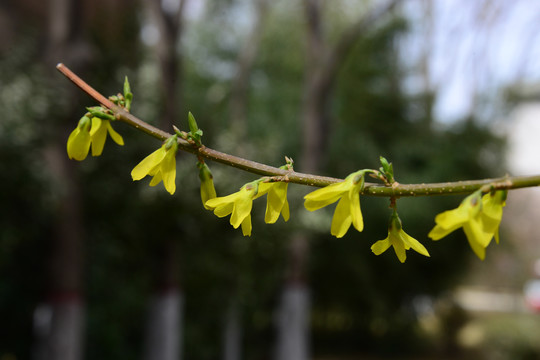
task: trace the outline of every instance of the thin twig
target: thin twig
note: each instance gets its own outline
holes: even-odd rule
[[[491,185],[496,189],[515,189],[536,186],[540,185],[540,175],[530,176],[512,177],[508,176],[500,178],[439,183],[423,184],[400,184],[396,186],[387,186],[366,182],[362,194],[374,196],[389,197],[429,196],[438,195],[461,194],[469,194],[487,185]],[[178,138],[179,149],[208,159],[217,162],[249,172],[264,176],[281,176],[288,178],[288,182],[312,186],[322,187],[344,180],[336,178],[296,172],[282,169],[231,155],[203,146],[197,147],[185,140]],[[94,89],[62,63],[56,65],[59,71],[96,101],[113,112],[117,120],[121,121],[162,141],[166,140],[172,135],[147,123],[131,114],[121,107],[114,104]]]

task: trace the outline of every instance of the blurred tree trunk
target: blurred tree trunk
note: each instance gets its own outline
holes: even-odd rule
[[[436,93],[431,74],[430,63],[430,57],[434,47],[434,26],[433,1],[422,1],[423,13],[423,24],[425,27],[423,34],[423,38],[420,61],[420,70],[423,86],[424,107],[426,111],[423,121],[423,125],[428,129],[431,127],[433,120],[433,113],[436,100]]]
[[[248,132],[247,110],[249,101],[249,92],[251,75],[253,67],[258,51],[266,17],[268,8],[268,0],[259,0],[254,3],[255,8],[254,21],[248,37],[236,61],[236,73],[232,83],[231,95],[229,108],[230,112],[230,131],[235,140],[235,153],[241,156],[245,154],[245,150],[244,146]],[[237,296],[233,292],[233,299],[229,304],[225,316],[225,322],[223,338],[223,360],[240,360],[242,357],[242,334],[241,311],[238,301],[233,300]]]
[[[361,18],[343,32],[333,47],[325,43],[323,35],[322,0],[303,0],[304,10],[307,27],[306,69],[304,83],[302,113],[303,143],[300,159],[299,170],[309,173],[316,173],[324,166],[330,127],[329,105],[338,72],[346,57],[358,39],[382,17],[397,4],[397,0],[389,1]],[[303,360],[309,358],[309,324],[310,298],[306,278],[306,266],[309,249],[308,236],[303,233],[297,233],[292,237],[290,249],[289,270],[287,275],[278,313],[278,339],[276,353],[276,360]]]
[[[231,302],[228,307],[225,319],[225,326],[223,336],[223,353],[222,360],[240,360],[242,357],[242,330],[243,328],[241,322],[240,310],[239,305],[235,302]]]
[[[254,21],[248,37],[239,55],[236,63],[237,65],[236,73],[232,83],[230,106],[231,128],[232,134],[236,140],[236,153],[241,156],[245,153],[243,146],[245,142],[248,130],[247,111],[249,100],[249,93],[248,93],[253,65],[257,55],[263,30],[268,8],[268,0],[259,0],[255,2],[255,10]]]
[[[53,189],[56,199],[56,218],[54,224],[53,241],[49,261],[48,300],[36,308],[34,315],[35,342],[32,354],[35,360],[78,360],[83,358],[84,306],[82,299],[82,267],[84,231],[81,200],[81,190],[74,171],[73,162],[68,159],[65,150],[65,134],[76,125],[77,111],[72,105],[67,105],[56,113],[62,114],[52,126],[43,129],[44,139],[50,139],[45,148],[44,157],[53,178]],[[91,53],[88,46],[80,40],[80,27],[77,20],[81,10],[80,2],[73,0],[51,0],[48,7],[49,24],[47,35],[47,46],[45,54],[45,63],[52,79],[58,76],[53,66],[61,59],[78,64],[75,71],[83,71],[88,64]],[[74,97],[79,96],[76,92],[66,104],[75,104]]]
[[[300,164],[302,171],[309,172],[315,172],[319,169],[326,145],[326,131],[328,124],[326,110],[327,96],[330,91],[330,84],[322,84],[321,79],[323,67],[323,63],[326,53],[323,41],[321,18],[321,0],[304,0],[304,10],[307,26],[307,36],[306,41],[307,45],[302,112],[303,144],[301,155]]]
[[[82,275],[83,229],[81,209],[80,188],[71,165],[65,153],[65,139],[61,139],[62,144],[50,144],[46,152],[46,162],[55,175],[55,181],[60,193],[57,205],[52,247],[49,262],[48,298],[45,303],[38,306],[34,313],[34,325],[36,340],[33,353],[34,359],[43,360],[79,360],[83,358],[84,314],[84,305],[82,297]]]
[[[289,266],[281,296],[279,306],[277,313],[277,335],[276,352],[275,356],[276,360],[305,360],[309,358],[309,321],[310,301],[309,290],[306,282],[305,263],[307,259],[308,249],[308,236],[302,233],[298,233],[292,236],[290,251]]]
[[[307,360],[309,356],[309,315],[310,307],[309,292],[306,280],[306,265],[308,250],[308,236],[303,233],[296,233],[291,240],[288,269],[279,305],[277,320],[277,329],[276,360]],[[300,167],[303,172],[317,172],[326,142],[324,137],[326,124],[324,100],[319,102],[319,91],[329,91],[318,86],[316,75],[321,66],[321,62],[324,57],[324,50],[322,36],[321,11],[321,0],[304,0],[304,10],[307,26],[307,47],[302,109],[303,145],[300,157]]]
[[[183,61],[183,56],[182,51],[179,45],[183,30],[183,10],[188,0],[175,0],[167,1],[168,6],[164,6],[165,1],[159,0],[145,0],[146,8],[149,14],[149,19],[157,28],[159,32],[159,39],[156,45],[157,57],[160,66],[161,80],[161,89],[163,114],[160,118],[160,125],[163,130],[170,132],[175,121],[179,121],[179,114],[183,114],[183,109],[181,89],[181,85],[183,77],[182,67]],[[183,119],[187,119],[186,113]]]
[[[156,261],[158,265],[156,273],[156,290],[149,303],[145,346],[145,360],[177,360],[181,358],[182,350],[183,294],[179,287],[178,274],[177,237],[170,235],[159,241]],[[183,55],[179,46],[183,28],[183,10],[187,0],[180,0],[164,2],[160,0],[146,0],[145,5],[150,16],[149,19],[159,31],[159,40],[156,45],[157,55],[161,76],[162,112],[159,125],[163,129],[170,132],[174,123],[179,121],[179,114],[183,114],[182,96],[181,91]]]
[[[147,317],[146,333],[145,354],[144,358],[148,360],[180,360],[182,345],[183,303],[183,295],[178,285],[178,259],[175,240],[172,236],[170,240],[164,240],[159,246],[158,253],[155,257],[156,264],[155,277],[155,290],[150,299]]]

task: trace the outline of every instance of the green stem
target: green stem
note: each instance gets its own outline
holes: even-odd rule
[[[428,184],[400,184],[395,182],[392,186],[388,186],[366,182],[360,194],[365,195],[385,197],[397,197],[424,196],[459,194],[469,194],[486,185],[493,185],[495,189],[504,189],[508,190],[536,186],[540,185],[540,174],[535,176],[505,177],[500,178]],[[252,173],[264,176],[281,176],[289,182],[311,186],[323,187],[344,180],[336,178],[296,172],[282,169],[217,151],[203,145],[197,146],[185,140],[178,138],[179,149],[194,154],[198,156]],[[60,63],[56,66],[59,71],[95,100],[113,112],[116,119],[125,123],[159,140],[164,141],[173,135],[151,125],[136,117],[121,107],[111,102],[85,82],[64,65]]]

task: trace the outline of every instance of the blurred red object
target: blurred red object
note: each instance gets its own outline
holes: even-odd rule
[[[526,282],[524,287],[524,291],[525,301],[528,307],[535,311],[540,312],[540,280],[534,279]]]

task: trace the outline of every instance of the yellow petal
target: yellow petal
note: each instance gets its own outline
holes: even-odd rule
[[[480,219],[480,216],[477,216],[476,218],[470,221],[464,226],[470,229],[474,237],[479,244],[484,247],[484,248],[488,246],[492,239],[494,235],[492,232],[488,232],[484,231],[483,225]]]
[[[405,231],[401,230],[398,234],[402,241],[411,248],[417,252],[423,255],[428,257],[430,256],[426,248],[418,241],[412,237],[408,235]]]
[[[503,208],[505,205],[504,197],[506,196],[505,192],[501,191],[497,191],[494,195],[490,193],[486,194],[482,197],[482,210],[481,215],[482,219],[482,223],[484,231],[494,233],[498,233],[499,226],[502,219],[503,212]],[[498,234],[497,235],[497,241],[498,239]]]
[[[74,159],[80,161],[84,160],[87,156],[90,148],[91,140],[90,134],[85,129],[81,130],[77,127],[72,133],[68,139],[67,149],[68,155],[70,159]]]
[[[241,224],[242,232],[244,236],[251,236],[252,227],[251,220],[251,215],[248,215],[242,222]]]
[[[104,123],[101,119],[97,117],[93,117],[91,121],[90,135],[94,137],[95,133],[102,129],[102,125],[104,125]]]
[[[275,183],[267,182],[260,182],[258,185],[258,190],[257,194],[253,197],[254,200],[258,198],[263,196],[271,190]]]
[[[174,194],[176,187],[175,181],[176,175],[176,149],[173,147],[168,150],[166,155],[161,164],[161,171],[165,188],[171,195]]]
[[[438,240],[461,227],[479,214],[481,208],[479,203],[481,200],[479,193],[473,193],[464,199],[458,208],[438,214],[435,219],[437,225],[432,230],[428,235],[428,236],[434,240]]]
[[[446,211],[437,215],[435,219],[437,225],[432,229],[428,235],[432,240],[439,240],[459,228],[464,224],[469,221],[471,215],[469,209],[466,207],[461,205],[457,208],[452,210]]]
[[[92,156],[100,156],[103,150],[107,135],[107,128],[106,126],[107,120],[102,120],[96,117],[92,118],[92,124],[90,133],[92,140]]]
[[[469,243],[472,249],[478,257],[483,261],[485,257],[485,249],[489,244],[494,234],[487,233],[483,231],[481,223],[478,221],[470,221],[462,227],[467,237]]]
[[[229,215],[233,212],[234,208],[234,203],[232,202],[228,203],[225,203],[219,206],[215,207],[214,212],[215,215],[221,218]]]
[[[308,200],[317,201],[331,201],[331,199],[339,198],[344,193],[348,191],[352,186],[351,182],[343,181],[344,182],[336,183],[332,184],[320,189],[318,189],[306,195],[304,199]]]
[[[207,207],[211,209],[215,209],[216,208],[221,207],[227,204],[233,204],[235,200],[238,195],[238,193],[234,193],[223,197],[217,197],[209,200],[205,202],[205,207]]]
[[[304,199],[307,199],[315,201],[323,201],[331,199],[338,195],[338,198],[341,194],[349,190],[352,185],[351,181],[343,181],[341,182],[332,184],[327,186],[323,188],[318,189],[304,196]]]
[[[161,173],[161,167],[161,162],[159,162],[154,165],[154,166],[150,168],[147,175],[152,176],[156,175],[158,172]],[[160,173],[160,178],[161,176],[161,174]]]
[[[390,233],[389,238],[391,243],[398,258],[401,263],[404,263],[406,259],[406,253],[404,244],[402,240],[398,237],[391,234]]]
[[[274,183],[272,187],[269,189],[267,197],[267,204],[265,216],[265,222],[270,224],[276,222],[284,206],[285,202],[287,202],[287,189],[288,183],[282,182]],[[261,190],[259,186],[259,192]]]
[[[453,231],[460,227],[469,220],[470,216],[468,211],[467,211],[466,207],[460,206],[458,208],[441,213],[436,216],[435,220],[437,224],[446,229]]]
[[[305,208],[309,211],[313,211],[318,210],[335,202],[340,199],[340,195],[337,195],[336,197],[329,200],[322,201],[306,200],[305,200],[304,204]]]
[[[208,200],[216,198],[216,192],[213,181],[212,179],[207,179],[201,182],[200,192],[201,198],[203,205],[207,210],[213,209],[205,204]]]
[[[281,211],[282,216],[285,222],[287,222],[288,221],[290,217],[290,213],[288,200],[285,200],[285,202]]]
[[[498,227],[495,231],[494,235],[496,243],[499,244],[499,229]]]
[[[162,146],[142,160],[132,171],[131,174],[133,180],[139,180],[143,178],[148,175],[151,170],[162,161],[166,154],[165,148]]]
[[[314,191],[304,196],[305,202],[304,204],[306,209],[310,211],[314,211],[333,203],[337,201],[342,195],[350,189],[352,185],[352,181],[343,181],[343,182],[332,184],[323,188]]]
[[[79,132],[80,132],[80,129],[77,127],[71,132],[68,138],[67,143],[66,150],[69,158],[72,159],[73,157],[73,155],[71,149],[72,149],[74,140]]]
[[[379,255],[385,252],[391,245],[389,240],[388,237],[386,239],[377,241],[377,242],[372,245],[371,248],[372,252],[376,255]]]
[[[108,123],[107,128],[109,134],[115,143],[121,146],[125,145],[124,144],[124,141],[122,136],[113,129],[109,121],[109,125]]]
[[[350,202],[350,212],[353,226],[358,230],[356,231],[362,232],[364,227],[363,221],[363,217],[361,212],[359,194],[354,192],[349,192]]]
[[[252,204],[253,200],[252,201],[253,192],[249,192],[244,188],[240,190],[240,194],[236,200],[234,204],[234,208],[230,219],[230,223],[234,228],[238,228],[247,216],[249,216],[252,208]]]
[[[350,211],[350,202],[348,196],[343,196],[336,207],[333,217],[331,228],[331,234],[335,237],[340,238],[344,236],[348,230],[352,222]]]
[[[154,186],[158,185],[162,180],[162,173],[161,171],[157,171],[153,176],[149,184],[149,186],[153,187]]]
[[[455,230],[454,228],[448,229],[444,228],[438,224],[428,233],[428,237],[432,239],[433,240],[439,240],[443,238]]]
[[[464,228],[463,229],[466,235],[471,248],[472,248],[473,252],[482,260],[484,260],[485,256],[485,247],[481,246],[475,239],[469,226],[464,226]]]

